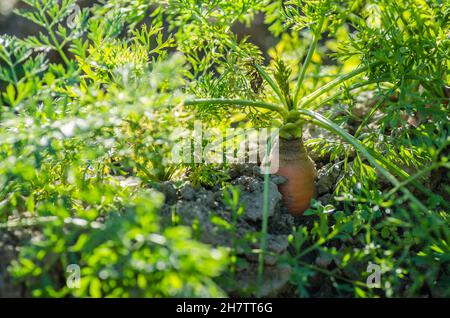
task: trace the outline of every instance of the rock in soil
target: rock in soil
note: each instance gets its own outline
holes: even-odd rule
[[[232,212],[223,202],[223,189],[217,188],[208,189],[201,187],[193,187],[187,183],[176,192],[177,199],[173,200],[169,182],[164,185],[164,192],[167,199],[162,211],[162,223],[171,224],[175,215],[181,224],[191,226],[195,223],[200,230],[198,238],[203,242],[216,246],[226,246],[230,247],[233,245],[231,232],[226,230],[213,220],[218,217],[230,224],[232,223]],[[258,167],[250,165],[239,165],[229,171],[229,175],[235,177],[231,181],[232,185],[240,188],[240,203],[245,207],[244,214],[238,217],[236,225],[236,234],[238,242],[237,253],[249,261],[249,266],[240,270],[239,274],[249,287],[255,280],[253,267],[257,266],[259,254],[253,251],[259,249],[259,239],[258,235],[261,229],[263,204],[264,183],[263,176],[258,173]],[[266,274],[262,288],[265,295],[270,295],[283,288],[289,281],[289,269],[284,268],[280,269],[277,264],[278,257],[288,251],[288,237],[295,225],[294,218],[282,207],[281,198],[277,185],[285,181],[276,176],[271,176],[269,187],[269,225],[267,239],[267,252],[264,259]]]
[[[265,267],[264,271],[262,284],[258,283],[258,263],[250,263],[248,267],[245,271],[236,272],[235,282],[239,282],[239,290],[235,290],[238,297],[243,289],[245,291],[253,295],[257,295],[261,297],[274,297],[278,295],[288,288],[292,270],[290,266],[284,265],[280,265],[268,267]],[[231,290],[229,292],[233,295],[235,291]]]
[[[267,239],[267,249],[264,260],[264,279],[261,286],[256,286],[256,276],[258,264],[258,253],[262,220],[264,180],[257,166],[247,164],[230,168],[231,184],[240,188],[240,201],[245,207],[245,213],[238,217],[236,225],[236,238],[238,243],[233,245],[231,232],[227,230],[217,222],[217,217],[230,224],[232,223],[232,211],[223,203],[223,189],[219,186],[211,188],[194,187],[187,182],[181,187],[176,187],[174,182],[170,181],[160,183],[154,187],[165,195],[165,203],[161,210],[161,222],[165,225],[179,224],[191,226],[195,223],[198,230],[196,237],[202,242],[216,246],[236,246],[236,252],[243,261],[247,259],[247,265],[238,269],[236,280],[237,285],[226,291],[232,294],[240,295],[248,289],[253,289],[250,295],[256,296],[256,289],[263,296],[272,296],[287,292],[291,272],[291,268],[287,265],[281,266],[278,262],[279,256],[288,252],[288,236],[292,231],[295,225],[304,222],[303,218],[293,218],[282,204],[281,195],[278,190],[277,185],[286,181],[278,176],[271,176],[269,187],[269,217]],[[18,252],[17,246],[21,246],[27,238],[38,236],[40,233],[25,232],[21,231],[14,233],[0,233],[0,297],[20,297],[25,295],[22,287],[12,285],[6,270],[12,260],[17,258]],[[319,170],[318,184],[321,188],[320,192],[323,197],[333,188],[338,177],[339,170],[328,165]]]
[[[244,191],[242,191],[240,197],[240,201],[245,208],[244,217],[253,222],[261,221],[263,217],[262,213],[263,211],[263,198],[264,192],[263,190],[264,184],[261,179],[253,177],[242,176],[236,180],[236,183],[239,184]],[[270,217],[274,215],[275,211],[279,204],[281,199],[281,195],[279,192],[276,184],[270,181],[269,186],[269,201],[268,216]]]
[[[318,175],[316,185],[318,196],[322,195],[332,193],[337,185],[338,181],[342,176],[343,172],[342,171],[342,164],[334,163],[329,163],[324,166],[320,169],[317,174]]]

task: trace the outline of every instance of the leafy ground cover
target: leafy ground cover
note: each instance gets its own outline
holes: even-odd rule
[[[449,126],[450,4],[444,0],[408,0],[398,4],[387,0],[347,1],[329,0],[299,1],[216,0],[212,1],[183,0],[173,1],[123,0],[99,1],[80,10],[75,0],[26,0],[17,14],[32,22],[39,31],[27,37],[0,36],[0,296],[67,297],[214,297],[218,296],[339,297],[450,297],[449,161]],[[223,132],[232,127],[244,130],[267,128],[279,131],[281,173],[268,175],[264,162],[252,164],[221,163],[213,164],[200,160],[175,164],[173,148],[200,121],[205,131]],[[277,42],[268,49],[253,43],[252,27],[263,18],[263,27]],[[80,282],[75,288],[69,284],[71,264],[80,267]],[[371,285],[374,272],[380,277],[379,285]],[[202,140],[203,146],[218,140]]]

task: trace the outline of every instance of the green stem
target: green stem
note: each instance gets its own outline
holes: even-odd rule
[[[50,24],[46,16],[45,8],[40,10],[40,14],[43,18],[45,23],[45,28],[50,36],[50,37],[54,44],[54,48],[59,54],[67,66],[68,65],[70,64],[70,62],[59,43],[52,29],[54,24]]]
[[[70,62],[59,43],[57,40],[55,35],[51,29],[47,29],[51,38],[54,43],[56,51],[57,51],[63,60],[66,65],[69,65],[70,63]]]
[[[278,86],[270,75],[256,62],[255,61],[254,65],[256,69],[261,76],[269,85],[276,94],[280,102],[287,107],[288,107],[288,105],[286,99],[282,93]],[[239,47],[233,42],[229,40],[225,40],[231,48],[237,51],[239,51]],[[248,54],[244,53],[248,58],[252,58]]]
[[[288,109],[288,105],[286,100],[284,96],[280,90],[278,86],[269,75],[262,67],[255,63],[255,66],[258,72],[271,87],[278,97],[281,103],[285,105]]]
[[[355,138],[358,137],[364,127],[367,127],[368,122],[372,117],[375,113],[394,92],[397,89],[398,85],[396,85],[390,89],[378,102],[374,105],[368,115],[365,117],[355,133]]]
[[[430,166],[425,168],[419,172],[414,175],[411,176],[407,179],[403,181],[397,186],[390,190],[386,195],[386,197],[388,197],[392,195],[401,187],[405,186],[433,170],[441,167],[445,167],[450,168],[448,165],[441,164],[437,163],[435,163]]]
[[[375,80],[370,80],[359,83],[357,83],[347,88],[347,91],[351,91],[368,85],[373,84],[379,83],[388,81],[385,79],[373,79]],[[328,97],[316,104],[309,108],[309,109],[314,110],[316,110],[332,101],[337,98],[337,97],[343,93],[342,91],[339,91],[334,94]]]
[[[262,224],[261,236],[260,247],[260,251],[258,263],[258,286],[261,287],[263,283],[264,265],[264,259],[267,246],[267,237],[269,209],[269,195],[270,159],[270,155],[272,144],[272,135],[269,135],[268,141],[266,147],[266,156],[264,164],[264,176],[263,199],[263,208],[262,215],[263,213]]]
[[[365,284],[362,282],[358,281],[354,281],[341,275],[337,274],[336,273],[319,267],[299,260],[296,262],[301,265],[322,273],[329,276],[346,282],[358,286],[367,288],[367,284]]]
[[[294,105],[297,105],[297,103],[301,87],[303,83],[307,69],[316,49],[318,42],[321,36],[321,32],[324,21],[324,17],[322,17],[319,22],[318,28],[317,29],[313,34],[313,40],[309,48],[307,55],[303,64],[297,81],[295,93],[294,98]]]
[[[351,72],[338,77],[332,81],[313,92],[306,96],[301,99],[299,103],[299,108],[302,108],[309,104],[317,98],[322,95],[328,92],[335,87],[339,85],[347,80],[352,78],[366,71],[376,64],[371,64],[373,65],[369,65],[362,67],[358,68]]]
[[[135,164],[137,169],[143,172],[149,179],[150,180],[156,180],[158,179],[154,174],[150,173],[150,171],[141,164],[135,161],[134,162]]]
[[[15,84],[19,83],[18,82],[18,78],[16,73],[15,68],[13,65],[10,65],[10,68],[14,83]]]
[[[17,84],[18,80],[18,78],[15,69],[15,65],[11,58],[11,56],[9,52],[5,49],[1,47],[0,48],[2,51],[0,55],[0,59],[4,61],[9,67],[13,78],[14,84]]]
[[[400,188],[403,193],[407,197],[422,210],[427,213],[428,209],[405,187],[401,185],[399,181],[388,171],[381,165],[377,161],[382,162],[381,155],[376,154],[372,151],[373,155],[355,138],[347,132],[337,125],[328,119],[317,113],[313,111],[305,109],[300,109],[299,112],[303,115],[311,118],[313,123],[338,135],[351,144],[370,162],[372,166],[376,168],[380,173],[396,187]]]
[[[323,245],[328,242],[336,236],[340,232],[336,229],[335,229],[324,238],[318,239],[320,240],[316,242],[312,245],[306,248],[300,252],[296,255],[296,259],[299,259],[304,256],[317,249]]]
[[[237,99],[229,99],[213,98],[211,99],[196,99],[188,100],[184,101],[184,105],[188,106],[203,105],[207,104],[218,105],[226,105],[238,107],[254,107],[261,108],[277,112],[284,118],[287,117],[288,113],[284,108],[274,104],[261,101],[257,101]]]
[[[425,195],[432,197],[436,195],[435,193],[427,188],[422,184],[414,178],[411,178],[411,176],[403,170],[398,167],[394,164],[393,164],[388,160],[381,156],[377,159],[384,165],[393,173],[403,179],[408,179],[408,183],[411,183],[416,189],[420,191]],[[450,209],[450,204],[445,201],[446,200],[441,200],[441,204],[448,209]],[[372,149],[367,149],[373,156],[375,153]]]

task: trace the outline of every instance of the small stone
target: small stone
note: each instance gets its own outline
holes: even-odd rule
[[[193,201],[195,198],[195,191],[192,187],[191,185],[187,184],[180,190],[179,194],[181,198],[182,199],[188,201]]]
[[[330,203],[333,197],[331,194],[328,193],[318,198],[318,201],[320,201],[322,205],[326,205]]]
[[[291,267],[287,265],[283,265],[268,267],[264,269],[263,281],[261,287],[256,284],[257,280],[257,276],[258,270],[257,271],[258,263],[250,263],[248,268],[243,271],[239,272],[236,278],[239,283],[238,287],[240,290],[245,289],[250,289],[254,290],[254,295],[258,295],[262,297],[268,297],[278,295],[289,283],[292,271]]]
[[[319,195],[328,193],[333,192],[337,182],[342,173],[342,166],[338,164],[330,163],[323,167],[318,171],[318,175],[316,185],[317,191]]]
[[[216,200],[215,202],[215,197],[213,194],[205,193],[203,194],[199,194],[196,201],[197,202],[200,204],[202,204],[207,207],[211,208],[215,208],[217,205]]]
[[[176,202],[177,198],[177,194],[175,189],[173,186],[172,182],[166,181],[165,181],[161,183],[157,189],[159,191],[164,194],[166,204],[173,204]]]
[[[257,221],[262,220],[263,214],[263,199],[264,201],[263,180],[258,182],[252,183],[252,187],[255,191],[249,192],[243,191],[241,194],[240,199],[245,208],[244,217],[252,221]],[[274,216],[275,210],[281,199],[281,195],[278,190],[277,185],[270,181],[269,186],[269,201],[268,216]]]
[[[271,177],[271,180],[274,184],[279,185],[284,183],[287,182],[288,179],[286,177],[282,176],[279,176],[275,175]]]
[[[243,187],[245,191],[252,192],[256,191],[258,188],[258,182],[260,182],[261,181],[253,177],[247,176],[241,176],[241,177],[237,179],[237,183]]]
[[[280,255],[286,251],[289,245],[288,238],[286,235],[275,235],[269,234],[268,237],[268,250],[279,255]]]

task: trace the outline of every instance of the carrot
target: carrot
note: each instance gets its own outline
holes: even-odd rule
[[[301,138],[297,138],[289,140],[280,137],[278,151],[271,154],[271,161],[278,158],[279,168],[276,174],[287,178],[286,182],[278,186],[279,190],[282,195],[284,203],[290,213],[295,216],[300,216],[309,208],[311,199],[315,196],[316,192],[314,180],[316,175],[315,165],[309,157],[307,153]]]

